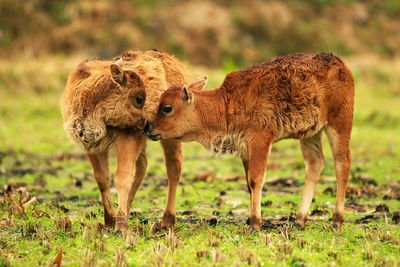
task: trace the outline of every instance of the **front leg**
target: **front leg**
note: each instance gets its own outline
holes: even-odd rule
[[[146,139],[141,132],[133,133],[127,133],[123,132],[118,136],[115,147],[117,158],[117,168],[114,179],[114,183],[118,193],[118,211],[116,221],[115,231],[119,232],[127,230],[128,226],[128,216],[132,199],[130,196],[141,184],[141,180],[135,183],[135,174],[136,170],[135,166],[140,152],[143,149]],[[135,190],[131,189],[136,186]],[[141,174],[139,178],[142,178]]]
[[[162,223],[162,227],[165,228],[173,227],[175,223],[176,219],[175,203],[176,197],[176,192],[180,177],[182,166],[182,158],[183,160],[181,145],[179,141],[166,139],[168,140],[161,140],[161,144],[163,148],[168,180],[168,198],[166,207],[164,213]]]
[[[250,191],[251,208],[250,221],[250,226],[256,230],[260,230],[262,225],[261,210],[261,199],[262,189],[264,182],[264,178],[267,162],[268,155],[271,147],[272,141],[265,141],[269,139],[259,138],[254,138],[248,145],[249,159],[248,180],[248,184]]]

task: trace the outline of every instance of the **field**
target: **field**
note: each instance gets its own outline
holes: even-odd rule
[[[97,187],[91,172],[91,167],[83,152],[64,135],[59,107],[59,100],[69,72],[83,58],[55,56],[28,61],[20,60],[5,60],[0,67],[0,266],[34,266],[60,263],[64,266],[212,266],[321,266],[400,266],[400,137],[400,66],[399,62],[355,57],[346,59],[356,78],[356,106],[351,145],[353,158],[350,183],[347,193],[345,223],[340,231],[331,230],[329,219],[332,215],[336,194],[336,183],[329,145],[324,137],[325,167],[311,208],[312,212],[305,231],[290,227],[300,202],[304,181],[304,163],[296,140],[284,140],[274,145],[269,161],[262,200],[263,228],[260,232],[252,231],[246,223],[251,208],[240,159],[230,156],[217,156],[194,143],[184,144],[184,166],[177,196],[177,224],[173,232],[151,232],[160,221],[166,200],[167,182],[161,149],[158,143],[149,141],[147,152],[149,164],[144,182],[134,200],[129,218],[130,230],[122,236],[103,230],[103,212]],[[208,88],[218,87],[228,69],[206,69],[188,67],[193,75],[209,74]],[[112,196],[116,208],[117,197],[115,189]],[[112,157],[111,169],[115,170],[115,158]]]

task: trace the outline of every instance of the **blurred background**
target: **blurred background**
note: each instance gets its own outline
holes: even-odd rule
[[[147,49],[156,48],[164,50],[192,64],[218,68],[223,67],[227,68],[240,67],[262,62],[273,56],[304,51],[328,51],[342,56],[363,55],[370,54],[387,59],[392,59],[400,55],[400,0],[311,0],[263,1],[259,0],[239,1],[217,0],[213,1],[147,0],[122,0],[118,1],[102,0],[69,0],[2,0],[0,4],[0,57],[10,59],[18,57],[33,58],[57,54],[68,56],[78,53],[85,57],[113,57],[128,49]]]

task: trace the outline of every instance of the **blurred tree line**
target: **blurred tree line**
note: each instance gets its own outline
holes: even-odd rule
[[[147,49],[158,48],[174,54],[194,64],[229,68],[239,65],[246,65],[264,61],[273,56],[304,51],[329,51],[343,56],[359,53],[374,53],[384,57],[392,58],[400,55],[400,0],[313,0],[303,1],[289,0],[283,1],[239,0],[191,1],[171,0],[167,1],[159,0],[68,0],[0,0],[0,57],[11,58],[20,56],[35,57],[52,54],[63,54],[82,53],[90,57],[111,57],[129,49]]]

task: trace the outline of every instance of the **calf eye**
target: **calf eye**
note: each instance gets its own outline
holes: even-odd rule
[[[144,97],[140,96],[141,97],[136,97],[136,102],[138,106],[142,106],[143,105],[145,100]]]
[[[172,107],[171,105],[167,105],[162,108],[162,112],[165,114],[167,114],[171,113],[173,108]]]

